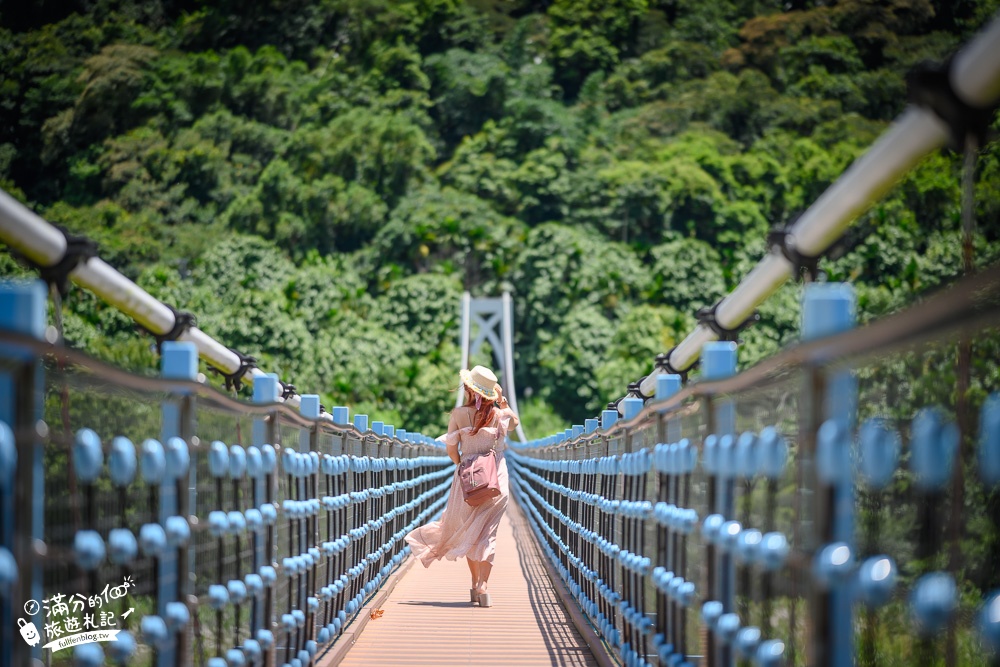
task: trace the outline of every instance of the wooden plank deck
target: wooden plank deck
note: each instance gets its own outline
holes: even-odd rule
[[[490,580],[493,607],[481,608],[468,602],[470,576],[465,560],[436,562],[427,569],[415,562],[380,605],[384,612],[380,618],[368,621],[357,636],[340,638],[356,641],[339,663],[341,667],[400,667],[422,665],[440,667],[474,665],[478,667],[540,666],[587,667],[600,665],[563,606],[548,575],[535,539],[520,508],[512,501],[499,528],[495,561]],[[372,609],[366,609],[364,613],[366,621]],[[325,667],[338,663],[333,658]]]

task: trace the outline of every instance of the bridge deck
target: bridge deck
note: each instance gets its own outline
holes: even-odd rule
[[[521,510],[513,502],[499,528],[498,547],[490,583],[493,604],[492,608],[479,608],[468,603],[469,573],[464,559],[455,562],[439,561],[426,569],[415,563],[381,605],[384,615],[367,623],[353,646],[340,663],[341,667],[431,665],[436,667],[475,665],[479,666],[554,665],[570,667],[597,666],[597,661],[560,602],[542,561],[542,556]]]

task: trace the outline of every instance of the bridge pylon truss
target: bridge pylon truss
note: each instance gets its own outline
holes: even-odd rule
[[[463,295],[461,305],[461,334],[462,368],[468,368],[470,359],[479,353],[484,342],[488,341],[491,346],[494,358],[496,372],[508,401],[515,412],[519,413],[517,406],[514,378],[513,351],[513,318],[512,299],[508,291],[500,297],[472,297],[467,290]],[[527,442],[522,426],[518,424],[516,431],[521,442]],[[456,407],[461,405],[464,399],[460,384],[456,399]],[[476,329],[475,338],[471,337],[473,329]]]

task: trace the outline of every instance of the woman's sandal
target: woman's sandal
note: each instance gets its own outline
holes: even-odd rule
[[[489,593],[482,593],[478,595],[478,600],[480,607],[492,607],[491,597]]]
[[[475,588],[470,588],[470,603],[474,603],[478,602],[478,598],[479,596]]]

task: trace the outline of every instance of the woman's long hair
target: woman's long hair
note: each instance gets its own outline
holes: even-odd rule
[[[495,414],[495,406],[494,401],[488,400],[465,387],[466,399],[465,407],[471,407],[475,412],[471,434],[474,435],[482,428],[489,425],[493,422]],[[477,409],[477,397],[479,400],[479,406]]]

